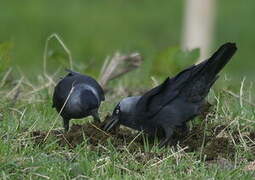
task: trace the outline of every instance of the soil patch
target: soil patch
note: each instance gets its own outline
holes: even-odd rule
[[[146,159],[159,155],[149,154],[143,150],[145,141],[148,145],[152,147],[155,143],[154,139],[141,135],[139,135],[128,129],[116,128],[112,132],[108,133],[104,132],[102,128],[109,119],[108,115],[103,123],[88,123],[81,125],[73,125],[68,133],[63,133],[62,131],[52,130],[50,133],[46,131],[35,131],[31,133],[31,137],[32,136],[36,144],[42,145],[47,142],[49,138],[56,138],[60,146],[69,146],[70,148],[74,148],[85,141],[93,148],[95,148],[100,145],[103,146],[110,142],[117,150],[122,151],[125,146],[131,152],[135,152],[139,149],[141,152],[146,154]],[[204,124],[195,127],[186,135],[181,135],[177,133],[176,137],[181,147],[188,147],[185,152],[199,152],[203,155],[205,155],[206,159],[210,161],[220,159],[218,158],[234,159],[235,151],[236,151],[235,146],[230,136],[219,136],[224,131],[228,131],[228,127],[221,125],[223,126],[212,127],[208,123],[206,129]],[[255,142],[255,133],[249,133],[242,138],[246,139],[246,140]],[[239,133],[233,132],[235,140],[236,138],[236,143],[243,143],[239,140],[241,139]],[[249,148],[255,149],[254,143],[248,143]],[[137,158],[140,159],[139,155]]]

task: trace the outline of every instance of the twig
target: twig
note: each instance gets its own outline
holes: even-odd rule
[[[25,108],[21,115],[21,116],[18,121],[18,124],[16,128],[16,131],[20,129],[21,123],[22,120],[24,116],[27,109]]]
[[[6,81],[12,70],[12,68],[9,68],[7,72],[5,74],[2,80],[1,81],[0,88],[2,88],[5,84]]]
[[[72,93],[74,89],[74,88],[73,84],[72,87],[63,105],[61,109],[53,123],[52,127],[50,129],[47,133],[47,134],[44,139],[43,141],[45,142],[49,135],[49,134],[52,130],[56,122],[56,121],[62,112],[66,104]]]
[[[235,119],[232,121],[220,131],[221,132],[217,134],[216,137],[217,138],[221,137],[224,131],[228,128],[234,123],[238,121],[237,117],[236,119]]]
[[[33,175],[46,179],[50,179],[50,177],[48,177],[48,176],[37,173],[33,173]]]
[[[122,166],[114,165],[116,167],[122,170],[124,170],[130,173],[133,173],[135,171],[131,171],[131,170],[127,168]],[[135,173],[137,173],[136,171]]]
[[[16,86],[5,96],[8,97],[13,93],[16,92],[17,88],[18,90],[21,85],[23,81],[24,77],[21,77],[21,78],[18,82]]]
[[[240,129],[240,125],[238,121],[237,124],[237,125],[239,136],[241,140],[242,143],[243,141],[243,146],[245,151],[247,151],[248,148],[246,143],[244,139]]]
[[[127,148],[128,149],[133,143],[143,132],[144,131],[140,131],[132,140],[128,145]]]
[[[81,175],[81,174],[77,176],[70,180],[74,180],[79,179],[77,180],[82,179],[93,179],[91,177],[83,175]]]
[[[55,33],[51,34],[51,35],[47,37],[46,41],[45,46],[43,57],[43,66],[45,76],[47,73],[47,62],[48,48],[50,40],[52,40],[54,38],[57,40],[67,54],[68,56],[70,67],[70,69],[73,69],[73,62],[71,52],[64,43],[63,41],[58,34]]]
[[[94,128],[108,136],[110,136],[110,134],[109,134],[96,126],[92,123],[89,124],[92,125]]]
[[[200,160],[202,160],[202,157],[205,145],[206,136],[206,132],[208,125],[208,116],[206,116],[205,123],[205,125],[204,130],[202,143],[200,153]]]
[[[106,86],[109,81],[117,78],[135,69],[140,66],[142,62],[142,58],[140,54],[138,53],[134,53],[127,55],[122,55],[118,52],[116,52],[112,58],[107,57],[102,67],[99,80],[100,84],[104,87]]]
[[[74,147],[68,140],[68,138],[67,140],[64,134],[62,134],[62,136],[65,142],[72,148],[74,148]]]
[[[27,97],[25,96],[29,96],[42,90],[51,86],[52,82],[48,82],[48,83],[31,91],[23,95],[23,96]]]
[[[187,149],[188,149],[188,146],[185,147],[174,153],[173,153],[167,157],[151,165],[151,167],[155,166],[170,158],[181,152],[182,152]]]
[[[240,92],[239,98],[240,96],[239,100],[240,98],[240,106],[243,107],[243,90],[245,79],[245,77],[244,77],[241,83]]]

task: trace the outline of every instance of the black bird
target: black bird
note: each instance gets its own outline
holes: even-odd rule
[[[104,130],[109,131],[115,126],[120,125],[120,124],[137,130],[142,131],[154,136],[158,132],[163,132],[164,138],[160,143],[160,147],[173,143],[172,137],[175,129],[179,128],[186,133],[188,129],[186,123],[188,121],[200,114],[205,104],[205,99],[211,87],[217,79],[220,71],[228,62],[237,50],[235,43],[226,43],[219,48],[209,59],[200,63],[201,64],[194,65],[184,70],[172,78],[168,78],[160,85],[150,90],[142,96],[128,97],[121,100],[115,108],[111,116],[111,120],[104,126]]]
[[[92,115],[95,121],[101,122],[98,113],[98,109],[102,101],[106,100],[105,99],[104,92],[101,86],[97,82],[96,80],[86,75],[83,75],[77,72],[72,71],[70,70],[66,70],[69,72],[56,86],[54,90],[53,99],[53,107],[55,107],[58,113],[62,116],[63,120],[63,124],[65,131],[69,131],[69,121],[72,119],[77,119],[86,117]]]

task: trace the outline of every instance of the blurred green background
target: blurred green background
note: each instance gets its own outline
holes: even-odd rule
[[[45,41],[48,36],[53,33],[58,33],[71,51],[76,64],[76,68],[90,74],[97,75],[104,60],[107,55],[111,55],[117,50],[126,53],[136,51],[140,52],[143,56],[145,60],[144,69],[148,71],[151,64],[157,63],[157,58],[162,58],[162,55],[170,48],[179,48],[181,41],[184,5],[185,1],[181,0],[162,0],[158,1],[152,0],[110,0],[106,1],[90,0],[76,0],[72,1],[62,0],[40,0],[6,1],[2,0],[0,4],[0,53],[2,67],[7,64],[13,66],[20,67],[27,75],[32,76],[42,71],[42,63]],[[238,0],[225,0],[223,1],[217,0],[216,26],[214,40],[211,51],[212,52],[222,44],[227,41],[232,41],[237,43],[239,49],[233,61],[226,67],[225,71],[231,79],[240,80],[245,76],[252,80],[254,73],[254,65],[253,54],[255,46],[255,26],[253,22],[255,15],[255,0],[249,0],[242,1]],[[51,41],[50,46],[49,62],[55,69],[56,63],[56,59],[67,59],[66,55],[58,44]],[[194,60],[187,63],[192,64]],[[198,52],[195,52],[195,57]]]

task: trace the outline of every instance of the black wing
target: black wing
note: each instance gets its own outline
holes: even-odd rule
[[[152,89],[143,95],[136,105],[136,110],[134,116],[134,118],[140,121],[148,119],[152,117],[156,114],[166,105],[176,98],[180,93],[186,82],[189,80],[193,73],[192,69],[196,66],[192,66],[179,74],[175,77],[170,79],[171,78],[168,78],[160,85]]]
[[[222,46],[213,54],[211,58],[197,65],[194,65],[188,68],[181,72],[176,76],[170,79],[168,78],[160,85],[156,87],[144,94],[138,102],[136,106],[136,110],[134,114],[134,119],[141,122],[142,121],[149,119],[159,112],[162,108],[179,96],[183,96],[188,101],[201,101],[208,93],[210,88],[217,79],[217,74],[224,66],[230,59],[235,52],[236,48],[235,44],[231,43],[227,43]]]

